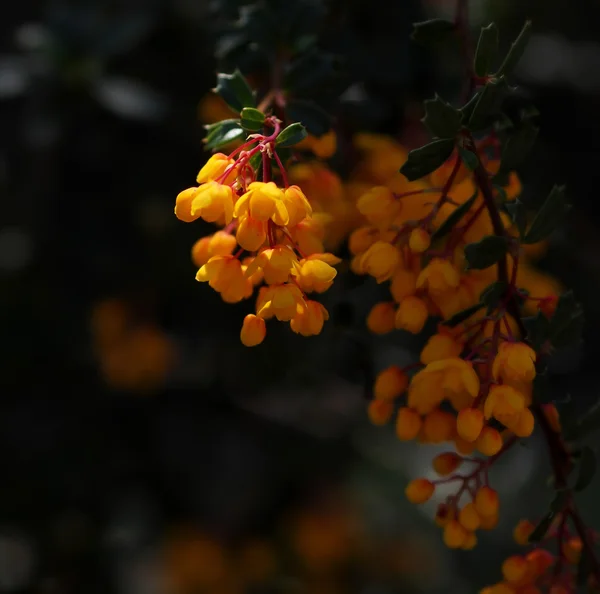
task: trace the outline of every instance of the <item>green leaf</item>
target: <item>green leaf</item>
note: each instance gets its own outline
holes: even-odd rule
[[[300,122],[295,122],[286,127],[277,137],[276,141],[276,145],[281,148],[293,146],[297,144],[307,137],[307,132],[305,127]]]
[[[241,117],[241,124],[244,129],[254,132],[259,131],[262,127],[264,123],[265,118],[265,114],[259,110],[255,108],[249,107],[244,107],[241,111],[240,115]]]
[[[503,148],[501,162],[501,168],[502,172],[510,172],[525,161],[534,146],[539,129],[530,122],[528,122],[520,128],[514,131],[508,138]]]
[[[237,112],[241,112],[244,107],[255,107],[255,98],[251,88],[240,71],[236,69],[232,74],[217,73],[217,85],[214,90],[218,95],[222,97],[225,102]]]
[[[479,164],[479,160],[476,154],[464,148],[460,147],[458,150],[462,160],[469,170],[473,171],[477,168]]]
[[[506,255],[508,247],[508,241],[506,237],[491,235],[485,237],[479,241],[465,246],[464,251],[468,269],[485,269],[497,262]]]
[[[549,334],[550,322],[539,310],[535,316],[527,317],[522,319],[524,325],[527,331],[527,340],[535,351],[539,351],[541,347],[549,338]]]
[[[592,480],[595,474],[597,466],[596,456],[593,450],[588,446],[584,446],[581,452],[581,457],[579,463],[579,470],[576,482],[574,487],[575,491],[581,491],[588,487]]]
[[[210,150],[216,149],[226,145],[235,140],[244,137],[246,133],[240,124],[240,120],[236,119],[229,119],[211,125],[207,127],[207,134],[205,140],[205,147]]]
[[[500,76],[509,74],[513,71],[523,54],[531,35],[531,21],[527,21],[524,25],[519,35],[513,43],[503,62],[495,76]]]
[[[433,234],[431,238],[432,242],[440,239],[447,235],[469,211],[478,196],[478,191],[476,190],[474,194],[466,201],[455,209]]]
[[[407,160],[400,170],[400,171],[410,182],[421,178],[429,174],[434,171],[439,167],[448,159],[452,152],[455,144],[453,139],[439,139],[417,149],[410,151]]]
[[[504,78],[489,80],[484,87],[474,96],[478,98],[475,103],[471,106],[470,102],[462,109],[465,110],[468,106],[470,111],[470,116],[468,120],[468,127],[473,131],[477,132],[485,129],[493,125],[498,116],[504,99],[508,91],[508,87]]]
[[[257,152],[250,158],[248,162],[251,168],[255,170],[255,171],[261,166],[262,160],[262,154],[261,152]]]
[[[483,77],[489,74],[491,66],[496,57],[498,50],[499,36],[498,29],[495,23],[491,23],[486,27],[482,27],[477,46],[474,61],[474,69],[477,76]]]
[[[449,327],[454,327],[460,324],[465,321],[480,310],[484,305],[480,303],[469,307],[456,313],[452,317],[447,320],[445,320],[442,324]]]
[[[567,291],[559,297],[556,309],[550,321],[549,332],[549,339],[554,347],[563,347],[578,342],[581,338],[584,322],[583,307],[576,301],[572,291]]]
[[[535,543],[540,541],[544,538],[550,527],[555,516],[555,514],[550,510],[540,521],[532,532],[529,536],[528,541],[530,543]]]
[[[411,39],[419,44],[427,46],[434,45],[444,42],[452,38],[456,29],[455,23],[442,19],[432,19],[427,21],[414,23],[411,35]]]
[[[288,102],[286,106],[286,113],[290,120],[299,122],[304,125],[308,132],[318,138],[328,132],[331,128],[331,117],[322,108],[312,101],[307,100],[293,99]]]
[[[455,137],[461,125],[461,114],[459,110],[453,107],[436,94],[434,98],[424,101],[425,115],[421,122],[429,129],[433,136],[441,138],[451,138]]]
[[[499,306],[506,293],[508,286],[506,282],[502,281],[494,281],[483,290],[480,295],[480,302],[487,306],[487,313],[489,314]]]
[[[541,541],[545,536],[549,529],[556,515],[562,511],[570,495],[570,492],[566,490],[560,490],[556,492],[555,496],[550,505],[550,509],[538,524],[529,537],[529,543],[533,543]]]
[[[512,220],[519,232],[519,236],[523,238],[525,234],[527,222],[526,212],[526,208],[523,202],[518,199],[507,202],[504,205]]]
[[[559,224],[563,222],[565,216],[571,208],[566,199],[564,186],[554,186],[554,187],[535,216],[530,228],[523,239],[523,243],[528,244],[536,243],[544,239],[550,235]]]

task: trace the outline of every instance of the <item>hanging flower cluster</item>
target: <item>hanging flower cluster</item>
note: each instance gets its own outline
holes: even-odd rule
[[[175,214],[181,221],[190,222],[200,219],[223,227],[211,236],[201,238],[192,248],[193,259],[199,269],[195,279],[207,283],[228,303],[235,303],[251,297],[255,288],[259,286],[256,302],[256,313],[247,315],[241,328],[241,342],[247,346],[256,346],[264,340],[266,333],[265,321],[272,318],[289,323],[294,332],[306,336],[319,334],[329,316],[323,304],[308,297],[308,293],[322,293],[330,287],[337,273],[334,267],[341,260],[322,250],[323,223],[313,218],[313,208],[299,186],[289,184],[286,171],[276,150],[286,135],[281,133],[281,122],[273,116],[264,119],[264,126],[271,128],[272,134],[251,134],[248,141],[229,154],[215,153],[197,175],[197,185],[182,191],[176,198]],[[281,186],[271,180],[274,162],[282,181]]]

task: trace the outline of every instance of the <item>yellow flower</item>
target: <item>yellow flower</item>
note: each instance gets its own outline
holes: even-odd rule
[[[223,218],[227,225],[233,219],[233,192],[230,186],[221,184],[215,181],[209,181],[198,188],[191,202],[190,215],[196,218],[201,217],[207,222],[215,222]]]
[[[394,302],[382,302],[374,305],[367,317],[367,326],[372,333],[377,334],[385,334],[395,330],[395,320],[396,310]]]
[[[298,185],[292,185],[284,190],[283,201],[288,212],[289,220],[287,224],[291,226],[297,225],[302,220],[312,215],[312,208],[307,198]]]
[[[295,284],[287,283],[279,285],[273,285],[266,287],[261,287],[256,304],[257,315],[264,319],[268,319],[274,316],[280,321],[290,321],[298,314],[298,306],[305,308],[304,299],[301,291]]]
[[[198,186],[186,189],[179,193],[176,198],[176,203],[174,211],[177,218],[184,222],[192,222],[200,218],[200,213],[195,214],[193,215],[191,211],[192,206],[192,202],[199,190]]]
[[[511,386],[507,385],[495,385],[490,388],[489,393],[485,401],[484,408],[484,415],[487,420],[493,417],[505,415],[509,416],[520,412],[525,407],[525,400],[523,394],[519,392]]]
[[[358,255],[363,253],[379,239],[380,232],[374,227],[367,226],[365,227],[360,227],[352,231],[348,239],[348,248],[351,254]]]
[[[424,301],[415,296],[406,296],[400,303],[396,313],[395,324],[397,329],[403,329],[417,335],[422,329],[428,317],[428,311],[427,306]]]
[[[378,374],[375,382],[374,389],[375,399],[392,400],[400,396],[407,388],[409,379],[405,372],[398,366],[393,365],[385,369]]]
[[[414,294],[416,290],[416,285],[417,275],[411,270],[401,267],[396,270],[391,279],[390,287],[390,291],[395,301],[399,303],[405,298]]]
[[[434,492],[436,486],[430,481],[424,478],[420,478],[412,481],[408,484],[405,490],[405,494],[407,498],[411,503],[418,504],[424,503],[430,499]]]
[[[457,431],[459,436],[466,441],[473,442],[478,438],[483,428],[484,422],[484,418],[483,414],[480,410],[472,408],[465,408],[458,413],[457,420]]]
[[[287,282],[292,271],[298,264],[297,256],[292,249],[286,246],[275,246],[277,247],[265,249],[259,253],[248,267],[246,271],[246,276],[250,276],[255,273],[258,269],[262,269],[264,276],[265,283],[269,285],[278,285]]]
[[[535,524],[534,524],[528,520],[521,520],[516,526],[513,532],[513,537],[516,543],[524,546],[529,544],[529,537],[535,528]]]
[[[536,358],[536,353],[531,347],[521,342],[502,342],[499,347],[498,352],[494,360],[492,370],[493,376],[495,380],[503,379],[507,380],[531,382],[535,378],[536,372],[535,366]]]
[[[453,414],[442,410],[436,407],[426,415],[423,422],[422,435],[424,443],[439,443],[449,441],[452,439],[456,431],[456,422]]]
[[[450,475],[456,471],[462,463],[463,458],[454,452],[443,452],[445,453],[438,454],[432,461],[433,470],[440,476],[446,476]]]
[[[335,154],[337,147],[337,138],[334,130],[332,129],[320,136],[309,135],[295,147],[299,149],[312,151],[314,155],[322,159],[326,159],[329,158]]]
[[[256,220],[249,215],[240,219],[236,234],[237,241],[242,248],[250,252],[256,251],[265,243],[267,236],[267,222]]]
[[[446,398],[450,398],[454,395],[463,393],[473,398],[477,396],[479,389],[479,379],[469,362],[456,357],[430,363],[425,368],[414,375],[408,389],[408,405],[416,410],[421,414],[427,414],[435,408]]]
[[[502,449],[503,443],[502,435],[494,427],[484,426],[475,442],[475,446],[478,451],[487,456],[492,456],[498,453]]]
[[[323,240],[325,236],[325,227],[328,221],[327,216],[322,213],[315,213],[311,219],[304,219],[295,226],[290,229],[290,234],[292,238],[296,243],[301,253],[308,255],[316,253],[322,253],[324,250]]]
[[[328,311],[321,303],[311,300],[297,303],[297,312],[290,322],[290,326],[293,331],[304,336],[309,336],[318,335],[322,330],[324,323],[329,317]]]
[[[451,520],[444,526],[443,539],[444,543],[447,547],[452,549],[461,548],[467,540],[469,535],[466,529],[460,524],[458,520]]]
[[[421,228],[415,228],[411,233],[409,239],[409,247],[413,252],[418,253],[422,253],[426,251],[430,246],[431,240],[429,233]]]
[[[481,523],[481,520],[477,511],[474,503],[470,502],[463,507],[459,512],[458,521],[467,531],[472,532],[476,531],[479,527]]]
[[[375,399],[369,403],[367,411],[369,419],[372,424],[379,426],[385,425],[390,420],[393,413],[394,405],[392,401],[380,399]]]
[[[321,293],[330,288],[338,272],[331,266],[342,262],[338,257],[328,253],[314,254],[300,261],[298,265],[293,272],[300,287],[305,292],[316,292]]]
[[[221,153],[217,153],[212,155],[205,165],[201,169],[197,176],[197,183],[200,184],[210,181],[218,180],[222,183],[228,185],[234,182],[237,176],[237,170],[234,166],[234,159],[230,159],[225,155]],[[225,175],[226,170],[228,170],[227,174],[224,179],[220,179]]]
[[[422,424],[422,420],[420,414],[416,411],[408,407],[401,407],[398,411],[396,422],[396,433],[398,438],[402,441],[409,441],[415,439],[421,430]]]
[[[448,332],[443,332],[431,336],[425,346],[421,351],[420,360],[423,364],[428,364],[435,361],[459,356],[463,349],[463,345],[458,341]]]
[[[196,276],[196,280],[203,282],[208,282],[211,287],[221,294],[222,298],[227,302],[232,303],[240,301],[248,297],[252,294],[252,284],[244,275],[241,264],[238,259],[232,256],[213,256],[206,264],[201,267]]]
[[[248,314],[244,319],[240,335],[241,342],[247,347],[255,346],[263,342],[266,335],[266,327],[264,319],[258,317],[252,314]]]
[[[252,218],[259,221],[267,221],[270,219],[275,223],[282,226],[287,225],[289,221],[289,215],[284,200],[284,192],[273,182],[251,182],[248,187],[248,191],[239,198],[235,205],[234,211],[234,215],[240,219],[249,213]]]
[[[372,276],[380,283],[391,278],[401,261],[400,253],[397,248],[389,243],[382,241],[377,241],[367,249],[367,251],[359,257],[359,267],[363,272]]]
[[[396,199],[390,189],[384,186],[378,186],[371,189],[357,200],[357,207],[360,213],[373,225],[389,224],[390,220],[394,218],[400,211],[402,207],[402,202]]]
[[[437,293],[442,293],[447,291],[456,289],[460,283],[460,276],[458,271],[454,265],[449,261],[438,258],[434,258],[429,263],[421,272],[417,279],[417,288],[427,288],[430,292]]]

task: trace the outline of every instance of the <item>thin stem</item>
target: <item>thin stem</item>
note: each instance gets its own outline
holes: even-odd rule
[[[286,189],[289,187],[289,182],[286,171],[279,156],[276,151],[277,150],[273,150],[273,155],[276,161],[282,176],[283,181]]]

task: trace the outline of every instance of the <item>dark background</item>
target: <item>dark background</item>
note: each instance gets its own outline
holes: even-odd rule
[[[494,480],[504,499],[501,527],[483,536],[476,552],[445,551],[428,507],[422,514],[403,500],[404,481],[425,471],[433,449],[398,444],[391,429],[375,429],[366,422],[364,393],[370,367],[409,360],[411,346],[402,335],[383,341],[364,334],[364,316],[378,295],[374,284],[342,275],[326,300],[333,317],[322,337],[303,339],[276,327],[259,349],[247,350],[239,344],[239,326],[252,304],[226,305],[208,287],[195,283],[189,248],[210,226],[181,224],[172,214],[176,193],[190,185],[205,158],[200,103],[215,83],[216,50],[224,25],[236,15],[236,3],[125,1],[34,2],[26,0],[3,8],[0,32],[0,591],[48,593],[343,592],[468,592],[500,578],[500,560],[514,550],[509,535],[518,518],[537,513],[549,498],[543,447],[535,438],[499,466]],[[553,384],[558,394],[570,393],[582,409],[596,399],[600,319],[599,210],[600,5],[596,0],[473,1],[473,28],[495,18],[506,46],[527,18],[533,18],[535,35],[518,71],[522,101],[532,100],[540,112],[541,134],[523,175],[525,200],[540,201],[554,182],[566,183],[575,209],[540,265],[576,291],[587,312],[585,347],[558,360]],[[415,104],[438,90],[450,98],[459,86],[460,65],[448,55],[431,54],[409,44],[410,22],[453,12],[452,2],[340,2],[323,3],[327,15],[319,31],[322,49],[340,55],[347,84],[361,83],[361,101],[333,101],[340,138],[361,130],[390,133],[408,143],[416,141]],[[254,582],[247,566],[266,569]],[[591,502],[598,489],[597,480],[585,496]],[[244,561],[253,552],[262,562]]]

